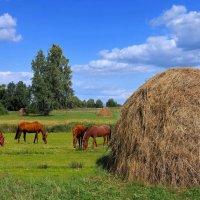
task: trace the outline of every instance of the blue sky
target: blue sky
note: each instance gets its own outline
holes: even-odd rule
[[[65,57],[69,58],[73,73],[73,87],[76,96],[83,100],[84,99],[94,98],[95,100],[99,98],[105,102],[110,98],[114,98],[117,102],[122,103],[140,86],[147,80],[154,75],[170,67],[179,66],[191,66],[198,67],[200,62],[200,1],[182,0],[183,1],[139,0],[40,0],[0,0],[0,84],[6,84],[12,81],[16,82],[22,80],[29,85],[32,74],[31,67],[31,62],[35,57],[40,48],[46,54],[53,43],[58,44],[63,50]]]

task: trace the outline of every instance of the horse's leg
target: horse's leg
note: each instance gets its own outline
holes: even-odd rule
[[[95,135],[93,138],[93,150],[95,145],[97,147],[96,137]]]
[[[37,138],[36,136],[37,143],[38,145],[38,131],[36,134]]]
[[[35,134],[34,143],[36,143],[36,139],[38,144],[38,133],[36,132]]]
[[[81,144],[80,138],[78,138],[79,148],[80,150],[80,144],[81,146],[80,142]]]
[[[23,131],[24,142],[26,142],[26,131]]]
[[[106,140],[106,136],[103,136],[104,142],[103,141],[103,146],[105,146]]]
[[[36,134],[35,133],[34,144],[36,139]]]
[[[20,143],[20,139],[21,135],[22,132],[19,132],[18,137],[18,145]]]
[[[96,137],[95,140],[95,146],[97,147]]]
[[[80,137],[80,147],[82,150],[82,147],[83,137]]]

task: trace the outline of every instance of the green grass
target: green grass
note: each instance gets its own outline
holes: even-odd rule
[[[27,116],[20,116],[18,112],[9,112],[8,115],[0,115],[0,125],[8,124],[12,125],[16,125],[21,121],[36,121],[34,120],[41,121],[45,126],[50,126],[58,124],[65,124],[74,122],[85,123],[96,123],[100,124],[104,123],[109,124],[114,124],[119,117],[120,113],[120,108],[112,108],[112,117],[105,117],[99,116],[95,113],[99,110],[97,109],[86,109],[66,110],[56,110],[51,112],[49,116],[35,115],[32,114]]]
[[[61,176],[68,177],[74,174],[74,170],[69,166],[71,162],[79,161],[83,163],[84,167],[76,172],[78,174],[92,174],[95,168],[96,158],[100,157],[106,150],[106,148],[102,147],[103,139],[98,137],[99,144],[101,148],[94,149],[89,149],[86,151],[82,151],[74,149],[72,143],[72,133],[48,133],[48,144],[44,144],[40,135],[38,144],[33,143],[34,138],[34,134],[27,134],[27,143],[24,143],[21,137],[21,144],[17,144],[17,142],[14,138],[14,133],[5,134],[5,139],[6,143],[4,148],[0,148],[0,154],[1,158],[0,167],[0,173],[6,174],[14,176],[47,176],[51,175],[56,176]],[[45,165],[49,166],[44,171],[41,165]]]
[[[98,116],[97,113],[98,109],[87,109],[65,110],[56,110],[51,112],[49,116],[35,115],[32,114],[27,116],[21,116],[20,117],[19,112],[9,112],[8,115],[0,115],[0,129],[4,131],[5,132],[14,132],[16,129],[18,124],[23,121],[38,121],[40,122],[46,127],[47,131],[54,132],[59,132],[70,131],[74,125],[79,124],[83,124],[87,126],[90,125],[100,125],[105,124],[113,126],[119,118],[120,114],[120,108],[112,108],[112,117],[108,117]]]
[[[5,146],[0,148],[0,200],[15,199],[19,200],[32,199],[48,199],[91,200],[110,200],[114,199],[119,200],[138,200],[153,199],[158,200],[162,199],[166,200],[177,199],[199,199],[200,193],[200,188],[175,188],[168,186],[162,186],[146,185],[136,182],[128,182],[116,177],[104,170],[96,164],[98,160],[107,154],[107,148],[102,146],[103,139],[99,137],[97,141],[98,147],[94,149],[91,148],[92,139],[90,139],[89,148],[85,151],[73,148],[72,141],[72,134],[69,130],[64,132],[48,133],[48,143],[44,144],[39,133],[39,144],[33,144],[34,134],[27,134],[27,143],[24,143],[22,137],[20,145],[14,140],[15,132],[5,133]],[[70,122],[75,124],[79,119],[89,123],[106,123],[111,120],[114,124],[119,116],[119,110],[113,110],[114,114],[112,118],[99,117],[95,114],[95,110],[76,110],[74,111],[54,111],[49,117],[39,116],[35,116],[21,117],[25,120],[29,119],[30,121],[37,120],[41,121],[50,126],[53,123],[59,125]],[[6,116],[0,116],[0,125],[11,120],[10,124],[19,122],[21,119],[15,111]],[[5,121],[2,124],[1,118]]]
[[[140,183],[123,181],[119,178],[113,176],[96,165],[96,161],[107,153],[107,148],[102,146],[102,138],[98,138],[98,146],[95,150],[91,148],[91,138],[88,150],[85,151],[73,148],[72,143],[72,135],[70,132],[66,133],[61,133],[50,133],[48,136],[48,144],[43,144],[42,140],[40,135],[38,144],[33,144],[34,134],[27,134],[27,143],[23,143],[23,139],[19,145],[14,139],[14,133],[9,133],[5,135],[6,139],[6,143],[4,147],[0,148],[0,189],[1,199],[70,199],[120,199],[171,199],[198,199],[200,194],[200,188],[183,189],[185,188],[178,189],[160,186],[144,185]]]

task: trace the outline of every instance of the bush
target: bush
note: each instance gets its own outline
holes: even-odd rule
[[[8,112],[7,110],[1,102],[0,105],[0,115],[4,115],[9,113]]]

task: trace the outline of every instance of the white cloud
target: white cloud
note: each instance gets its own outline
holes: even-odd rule
[[[151,21],[151,24],[155,26],[164,25],[169,31],[176,41],[177,47],[183,48],[186,49],[200,49],[200,12],[194,11],[192,11],[188,12],[185,6],[179,6],[174,5],[172,8],[166,11],[160,16],[156,18]]]
[[[154,71],[154,68],[152,66],[148,65],[149,66],[142,64],[142,65],[138,63],[136,67],[132,64],[127,62],[111,61],[113,60],[103,59],[101,60],[94,60],[84,65],[73,65],[72,68],[73,71],[76,72],[80,73],[84,71],[92,74],[97,76],[100,75],[106,75],[110,76],[111,75],[115,75],[120,73],[122,74],[132,72],[130,73],[145,72],[149,72]]]
[[[98,98],[103,99],[109,99],[111,98],[120,100],[120,102],[124,101],[125,100],[131,95],[133,91],[130,91],[124,88],[116,88],[118,87],[112,88],[113,87],[102,90]]]
[[[5,15],[0,16],[0,28],[6,28],[15,27],[16,25],[16,20],[11,16],[7,13],[3,14]]]
[[[16,31],[16,25],[17,27],[16,19],[15,19],[10,15],[7,13],[6,13],[1,16],[0,17],[0,41],[10,41],[17,42],[21,40],[22,38],[22,36],[17,34]]]
[[[153,19],[150,24],[154,26],[159,26],[164,25],[167,31],[167,35],[161,35],[150,37],[148,37],[144,43],[137,45],[132,45],[125,47],[121,49],[117,48],[110,50],[103,50],[99,52],[100,59],[91,61],[87,64],[83,65],[74,65],[72,69],[76,72],[80,72],[85,71],[98,75],[106,75],[129,73],[134,73],[139,72],[143,73],[152,71],[159,67],[166,68],[177,66],[199,66],[200,62],[200,12],[194,11],[188,12],[185,6],[179,6],[173,5],[172,7],[164,12],[158,17]]]
[[[33,75],[32,73],[28,72],[12,72],[9,71],[5,72],[0,72],[0,78],[1,76],[0,83],[1,84],[7,84],[13,81],[13,82],[18,83],[16,82],[22,81],[27,84],[29,85],[31,83],[31,79]]]

